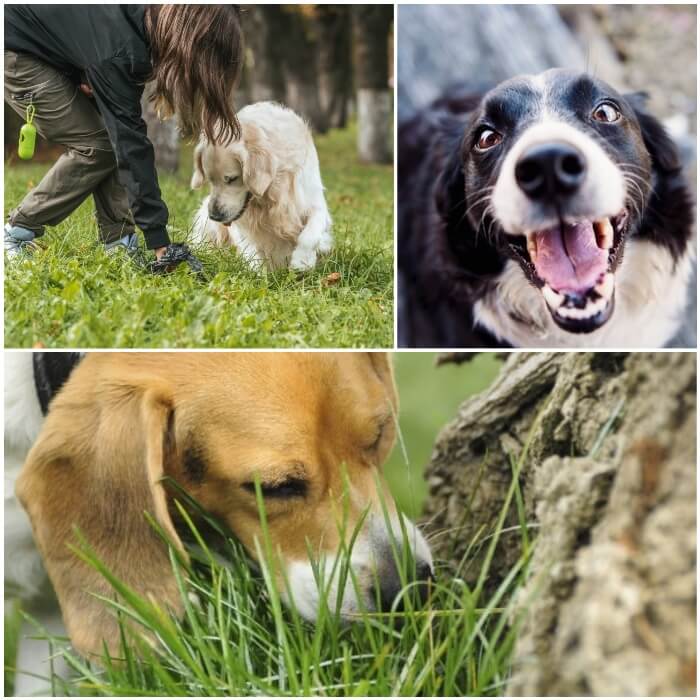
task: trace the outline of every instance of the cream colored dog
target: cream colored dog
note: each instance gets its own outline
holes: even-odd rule
[[[321,601],[309,554],[319,561],[329,587],[328,605],[348,618],[392,604],[402,586],[391,548],[392,537],[400,542],[403,525],[416,562],[416,581],[427,581],[433,573],[429,546],[416,528],[394,508],[380,470],[395,441],[396,396],[390,360],[385,353],[106,353],[96,352],[81,360],[50,404],[44,420],[29,389],[14,399],[14,415],[34,415],[37,434],[16,483],[16,492],[31,521],[34,537],[59,600],[66,627],[74,647],[84,654],[100,654],[104,641],[112,653],[119,650],[119,631],[115,617],[95,594],[112,597],[110,585],[71,551],[76,526],[113,573],[139,593],[180,614],[184,608],[167,549],[143,514],[148,511],[181,550],[177,512],[163,476],[178,481],[210,512],[226,523],[256,560],[262,534],[254,482],[259,480],[266,509],[270,542],[280,561],[273,575],[284,599],[292,598],[301,615],[315,620]],[[357,526],[358,532],[350,560],[359,589],[347,585],[340,595],[332,563]],[[31,354],[23,353],[26,363],[27,388],[31,385]],[[381,601],[377,601],[373,581],[380,581]],[[347,531],[341,534],[336,525],[344,517]]]
[[[211,193],[203,202],[194,219],[193,238],[195,242],[209,242],[221,246],[235,246],[252,265],[264,264],[273,269],[289,266],[293,269],[306,270],[315,266],[318,255],[328,253],[332,247],[331,220],[325,200],[317,154],[308,125],[292,110],[272,102],[261,102],[247,106],[238,113],[242,134],[240,139],[226,146],[217,145],[202,139],[195,150],[191,188],[198,189],[205,181],[210,184]]]

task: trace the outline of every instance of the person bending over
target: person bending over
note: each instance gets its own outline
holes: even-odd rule
[[[147,246],[159,261],[177,260],[184,246],[171,243],[167,232],[168,210],[161,197],[151,142],[142,116],[141,99],[146,81],[155,82],[151,98],[160,117],[177,116],[184,136],[194,136],[203,131],[210,140],[228,143],[240,135],[232,94],[240,77],[242,62],[242,39],[239,7],[234,5],[24,5],[5,5],[5,102],[23,118],[31,105],[35,111],[33,122],[40,136],[67,149],[39,183],[10,214],[5,229],[5,251],[11,258],[32,245],[34,240],[69,216],[90,194],[93,198],[100,239],[109,250],[122,247],[133,254],[138,248],[135,225],[142,230]]]

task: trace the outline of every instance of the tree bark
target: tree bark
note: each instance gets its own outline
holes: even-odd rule
[[[367,162],[386,163],[392,162],[391,126],[393,122],[393,97],[389,87],[389,34],[393,18],[393,5],[357,5],[352,7],[355,69],[357,93],[358,135],[358,151],[360,159]]]
[[[327,122],[321,103],[319,91],[318,49],[315,24],[309,6],[283,6],[285,29],[285,37],[283,42],[284,58],[282,65],[286,87],[286,101],[289,106],[306,118],[317,133],[327,132]]]
[[[283,47],[289,39],[286,30],[285,15],[280,5],[245,5],[243,13],[243,26],[246,42],[246,68],[250,97],[253,102],[271,100],[281,102],[285,102],[286,90],[283,69],[284,60]]]
[[[352,94],[353,77],[352,72],[350,27],[351,21],[350,7],[346,5],[317,5],[315,9],[316,21],[318,28],[318,61],[320,102],[329,128],[344,128],[347,124],[348,107]]]
[[[438,534],[434,554],[456,566],[469,547],[492,525],[501,509],[512,475],[509,455],[519,456],[527,442],[530,446],[519,477],[527,516],[535,540],[527,582],[513,601],[523,612],[507,695],[695,695],[696,418],[696,364],[694,353],[610,353],[538,354],[512,353],[492,388],[462,405],[456,418],[439,435],[427,472],[430,493],[427,511]],[[522,552],[514,509],[503,527],[516,530],[501,537],[490,573],[489,590],[493,592]],[[458,574],[473,586],[479,573],[482,553],[477,552]]]
[[[147,134],[154,147],[156,168],[160,171],[173,173],[177,171],[179,164],[179,156],[181,139],[178,131],[176,117],[164,121],[160,119],[148,98],[151,92],[151,86],[147,85],[142,98],[142,114],[147,126]]]

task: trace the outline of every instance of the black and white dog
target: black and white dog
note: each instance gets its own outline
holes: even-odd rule
[[[538,75],[514,78],[476,99],[453,90],[400,127],[398,140],[399,276],[399,345],[406,347],[661,347],[673,337],[683,319],[695,245],[693,204],[675,146],[658,121],[644,110],[644,94],[621,95],[604,82],[586,74],[556,69]]]
[[[51,400],[69,377],[73,369],[82,357],[82,353],[66,352],[5,352],[4,429],[4,589],[6,606],[16,600],[51,634],[65,635],[60,611],[34,539],[29,518],[16,497],[14,485],[27,455],[40,431]],[[28,695],[47,692],[52,664],[54,673],[66,674],[67,670],[61,659],[49,660],[50,649],[47,642],[36,638],[37,630],[26,623],[23,627],[16,662],[17,673],[14,683],[14,695]]]

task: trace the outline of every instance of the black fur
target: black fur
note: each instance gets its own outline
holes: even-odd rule
[[[33,363],[34,377],[38,400],[43,414],[46,415],[51,401],[65,383],[73,370],[82,358],[82,354],[77,352],[33,352]]]
[[[502,86],[484,96],[473,96],[457,87],[398,128],[398,205],[399,347],[504,347],[486,330],[474,325],[473,306],[498,278],[510,256],[504,233],[478,202],[478,189],[494,183],[508,148],[497,148],[479,155],[472,150],[481,125],[495,123],[511,135],[517,135],[529,123],[527,85]],[[584,74],[569,76],[554,85],[555,95],[578,126],[580,117],[603,91],[613,91],[625,117],[620,127],[613,129],[583,121],[579,127],[601,143],[614,162],[632,163],[648,173],[646,184],[649,194],[644,206],[637,200],[642,217],[633,216],[628,235],[646,239],[668,250],[677,261],[686,251],[692,236],[694,217],[692,198],[682,172],[676,147],[657,120],[646,112],[643,93],[621,96],[602,83]]]

